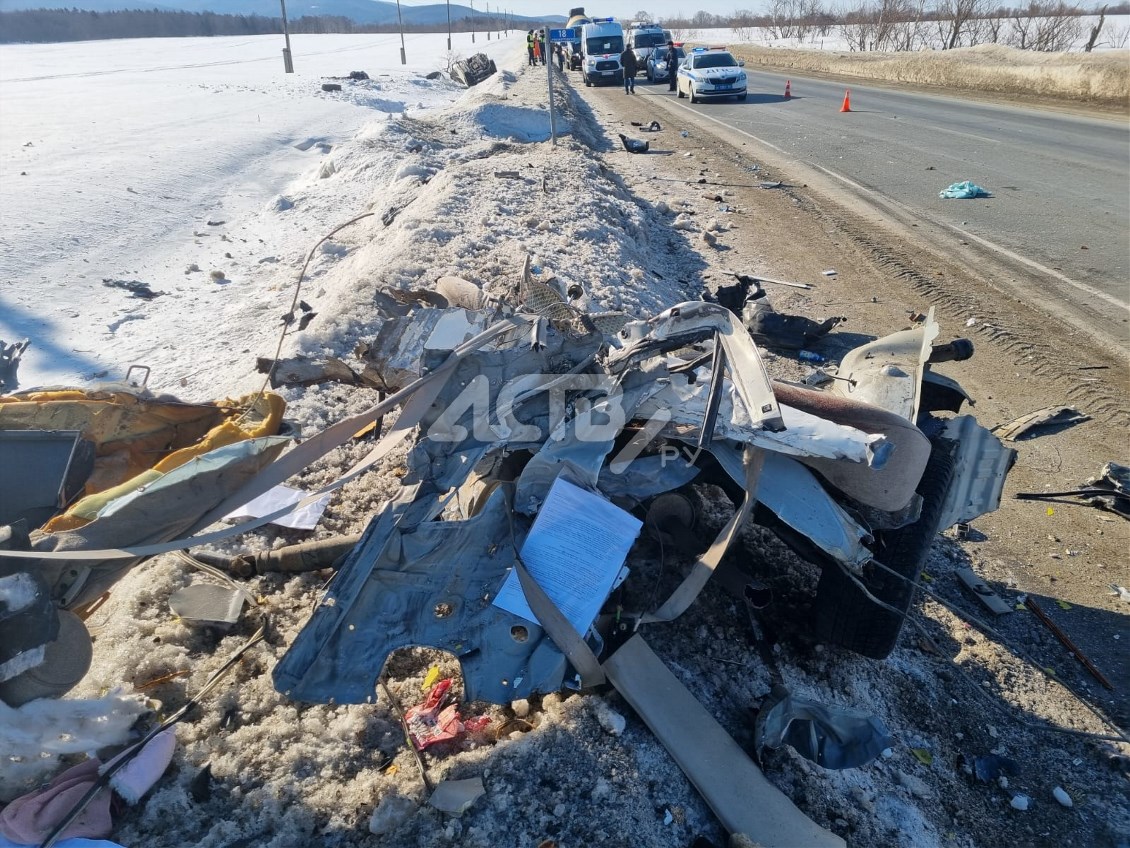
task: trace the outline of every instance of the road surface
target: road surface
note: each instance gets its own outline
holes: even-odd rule
[[[751,72],[747,102],[714,101],[692,105],[667,91],[667,85],[638,85],[637,94],[663,98],[667,107],[694,111],[705,128],[728,128],[765,146],[767,155],[798,177],[878,210],[886,219],[912,228],[944,252],[979,264],[989,280],[1091,332],[1125,344],[1130,333],[1126,319],[1130,308],[1130,125],[1123,119],[1091,117],[875,87],[851,86],[851,113],[840,112],[846,90],[842,83],[792,77],[792,99],[784,99],[786,76]],[[991,198],[972,200],[939,199],[939,190],[968,179],[993,193]]]

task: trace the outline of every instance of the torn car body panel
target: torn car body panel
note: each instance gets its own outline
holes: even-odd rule
[[[428,521],[407,528],[390,507],[376,517],[339,572],[313,616],[273,672],[276,688],[297,700],[362,704],[373,699],[379,676],[390,653],[398,648],[424,645],[448,651],[459,659],[463,672],[465,697],[502,703],[560,689],[565,672],[566,660],[539,627],[490,603],[513,565],[521,538],[514,539],[509,505],[501,490],[494,491],[478,515],[465,521]]]

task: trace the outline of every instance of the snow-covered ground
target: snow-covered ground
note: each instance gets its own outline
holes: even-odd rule
[[[3,45],[0,54],[0,340],[32,339],[20,370],[22,386],[83,382],[120,376],[130,363],[150,365],[158,389],[181,385],[235,388],[243,375],[225,358],[200,355],[200,339],[240,338],[242,349],[274,321],[254,319],[278,299],[274,284],[286,285],[294,276],[293,263],[322,232],[362,211],[389,174],[385,167],[358,168],[346,179],[327,176],[330,167],[343,168],[342,143],[379,136],[391,116],[431,112],[463,96],[464,89],[447,79],[426,80],[424,74],[449,67],[445,35],[409,35],[406,67],[400,64],[398,36],[302,35],[292,39],[296,74],[283,74],[280,37],[125,40],[53,45]],[[455,34],[452,53],[465,58],[478,50],[497,57],[520,48],[517,38],[486,41],[481,32],[473,46],[469,34]],[[147,302],[103,285],[103,279],[138,280],[165,294]],[[370,73],[370,81],[340,80],[343,92],[325,93],[321,83],[358,69]],[[185,355],[187,338],[195,339],[192,354]]]

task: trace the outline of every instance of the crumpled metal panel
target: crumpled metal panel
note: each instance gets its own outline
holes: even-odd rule
[[[1016,450],[1005,447],[995,435],[977,422],[972,415],[954,417],[945,424],[944,437],[957,443],[954,475],[942,510],[939,531],[958,523],[964,523],[998,509],[1006,477],[1017,456]]]
[[[601,468],[597,483],[598,488],[609,498],[630,500],[639,503],[663,493],[677,489],[691,482],[699,473],[700,468],[688,462],[663,455],[650,455],[636,458],[620,471],[608,466]],[[740,470],[740,455],[738,461]]]
[[[426,521],[413,528],[398,527],[391,507],[375,518],[325,594],[320,605],[272,673],[276,689],[294,699],[322,703],[364,703],[373,701],[377,681],[389,655],[398,648],[426,645],[450,652],[460,660],[467,700],[481,699],[500,704],[560,689],[567,662],[540,627],[491,604],[513,563],[526,526],[516,518],[513,537],[504,493],[496,489],[478,515],[466,521]]]
[[[769,509],[785,524],[803,535],[828,555],[854,569],[871,560],[874,554],[863,544],[871,539],[870,533],[837,504],[811,471],[797,461],[783,455],[766,452],[757,491],[757,500]],[[740,451],[730,444],[715,442],[709,449],[723,468],[737,483],[745,481]]]

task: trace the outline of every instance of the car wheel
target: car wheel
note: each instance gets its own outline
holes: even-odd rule
[[[681,86],[677,84],[677,88],[676,89],[678,98],[681,99],[685,97],[683,90]]]
[[[584,82],[586,87],[591,87],[592,85],[591,79],[586,75],[588,74],[584,74]]]
[[[689,98],[691,103],[695,104],[699,102],[699,99],[696,95],[695,89],[693,83],[689,88]]]
[[[736,96],[736,100],[740,102],[745,102],[747,99],[747,94],[743,93],[743,94]]]
[[[861,581],[875,598],[898,610],[900,614],[875,605],[835,563],[826,563],[819,580],[813,610],[815,635],[817,639],[875,659],[885,659],[893,650],[916,592],[916,582],[938,533],[942,509],[954,475],[956,444],[949,439],[934,439],[932,452],[916,491],[923,499],[919,520],[891,531],[879,531],[875,558],[902,577],[896,576],[880,569],[866,570]]]

